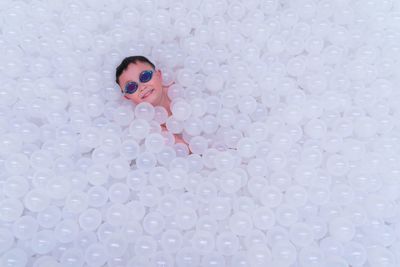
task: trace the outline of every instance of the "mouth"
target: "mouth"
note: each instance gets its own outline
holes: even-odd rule
[[[154,92],[155,89],[154,88],[149,90],[141,96],[141,99],[144,99]]]

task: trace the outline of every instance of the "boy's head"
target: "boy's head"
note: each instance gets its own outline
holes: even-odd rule
[[[116,69],[116,82],[119,86],[127,99],[133,100],[136,104],[143,102],[148,102],[155,106],[159,104],[163,96],[162,77],[161,72],[155,69],[155,65],[145,57],[141,56],[132,56],[124,59]]]

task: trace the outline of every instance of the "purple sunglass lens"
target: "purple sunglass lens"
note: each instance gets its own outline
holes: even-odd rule
[[[130,94],[131,94],[135,93],[138,88],[138,86],[136,82],[130,82],[126,85],[125,89],[125,93]]]

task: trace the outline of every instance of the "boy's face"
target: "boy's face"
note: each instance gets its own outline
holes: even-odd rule
[[[161,71],[157,70],[153,70],[151,66],[146,63],[138,62],[129,64],[127,69],[123,71],[119,78],[119,85],[122,91],[125,92],[125,87],[127,83],[132,81],[138,83],[138,89],[132,94],[125,94],[126,98],[131,100],[137,104],[143,102],[147,102],[153,105],[153,106],[157,106],[161,101],[163,92]],[[139,78],[141,73],[144,71],[148,71],[150,70],[154,71],[152,77],[148,82],[142,83]]]

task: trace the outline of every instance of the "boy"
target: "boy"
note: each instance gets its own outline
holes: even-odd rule
[[[169,116],[171,116],[170,106],[171,102],[167,95],[168,87],[162,85],[162,75],[160,70],[156,70],[155,65],[145,57],[141,56],[132,56],[124,59],[116,69],[116,82],[119,86],[125,98],[132,101],[136,104],[143,102],[147,102],[155,106],[163,106],[167,111]],[[182,139],[181,135],[174,135],[176,143],[181,143],[188,144]],[[162,129],[166,130],[165,125],[161,125]]]

